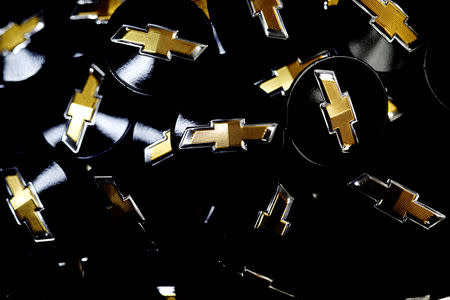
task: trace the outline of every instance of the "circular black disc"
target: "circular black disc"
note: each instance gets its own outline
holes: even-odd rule
[[[321,60],[309,67],[295,82],[290,96],[288,100],[287,117],[287,131],[288,141],[299,154],[315,164],[327,166],[336,166],[349,161],[361,155],[367,155],[380,140],[386,120],[387,112],[387,99],[384,87],[375,71],[365,63],[355,58],[338,56]],[[334,72],[336,82],[340,90],[342,99],[348,93],[356,120],[352,125],[356,143],[348,148],[350,149],[343,150],[338,139],[339,132],[333,133],[328,114],[321,106],[326,101],[319,85],[318,72]]]
[[[431,91],[433,95],[438,101],[442,105],[446,108],[450,110],[450,98],[446,89],[448,84],[446,76],[442,76],[444,70],[448,70],[450,62],[445,58],[445,51],[443,43],[438,43],[434,42],[429,45],[427,49],[424,61],[424,68],[425,76],[427,84]]]
[[[199,55],[195,59],[183,57],[171,50],[173,57],[169,58],[161,54],[151,54],[142,51],[143,47],[132,43],[123,42],[122,33],[131,29],[146,32],[149,25],[163,30],[175,32],[175,38],[184,40],[194,43],[209,46],[213,38],[209,25],[202,11],[192,1],[175,1],[171,0],[162,2],[150,2],[145,4],[140,2],[126,2],[115,11],[108,23],[108,29],[105,33],[105,41],[106,45],[105,54],[108,67],[117,80],[135,93],[147,95],[153,95],[167,94],[167,86],[172,83],[178,86],[190,73],[196,62],[204,60],[207,55],[209,49]]]

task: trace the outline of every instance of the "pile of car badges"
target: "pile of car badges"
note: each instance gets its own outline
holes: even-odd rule
[[[442,71],[448,69],[441,33],[449,28],[444,19],[445,10],[435,4],[398,0],[247,0],[231,1],[209,0],[73,0],[56,3],[49,1],[15,1],[0,11],[0,106],[2,137],[0,156],[0,227],[2,232],[0,299],[211,299],[445,299],[450,296],[447,271],[450,267],[448,240],[450,208],[447,189],[449,164],[447,136],[450,101]]]

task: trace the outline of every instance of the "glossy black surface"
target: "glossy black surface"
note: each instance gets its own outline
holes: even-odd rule
[[[4,27],[11,23],[20,24],[32,16],[38,15],[43,23],[43,28],[27,37],[25,43],[17,46],[12,52],[4,51],[0,59],[0,84],[7,86],[20,82],[25,81],[41,73],[43,68],[49,68],[49,65],[56,62],[57,57],[61,58],[69,56],[69,51],[60,51],[61,46],[67,44],[70,39],[67,33],[67,27],[64,21],[64,16],[72,4],[69,2],[60,4],[52,5],[48,3],[28,3],[28,1],[16,1],[13,3],[8,4],[9,8],[3,10],[2,20],[0,23],[0,28]],[[49,44],[53,44],[57,47],[48,47]]]
[[[0,83],[1,169],[17,166],[25,179],[39,186],[38,178],[45,174],[47,188],[40,188],[44,216],[56,238],[55,242],[35,244],[27,230],[17,225],[6,202],[5,185],[0,186],[0,221],[2,270],[0,274],[0,297],[11,300],[94,299],[164,299],[160,286],[174,287],[178,299],[291,299],[286,292],[298,299],[388,299],[399,300],[431,294],[431,300],[437,300],[450,295],[446,271],[450,266],[448,241],[449,223],[446,219],[428,231],[412,222],[401,223],[374,208],[374,201],[346,185],[366,171],[386,183],[389,178],[420,194],[419,201],[448,216],[450,211],[447,194],[449,161],[447,139],[448,111],[434,97],[445,103],[445,88],[436,70],[445,65],[445,52],[439,43],[445,28],[445,10],[433,2],[396,1],[411,18],[407,21],[421,36],[423,46],[410,53],[395,42],[382,41],[369,24],[370,16],[351,1],[340,0],[338,6],[324,10],[322,1],[285,0],[279,11],[289,35],[287,40],[266,38],[259,17],[252,17],[247,1],[208,0],[210,19],[190,0],[139,1],[127,0],[115,13],[108,24],[98,24],[92,20],[69,20],[77,2],[52,3],[48,1],[19,2],[0,8],[0,27],[11,18],[24,19],[34,8],[46,10],[49,27],[32,37],[29,48],[46,55],[46,60],[39,72],[23,81]],[[211,147],[182,149],[178,146],[187,127],[204,126],[217,119],[245,119],[246,124],[277,123],[271,143],[247,141],[247,150],[213,151]],[[123,24],[144,28],[150,23],[178,30],[179,37],[209,46],[194,62],[174,56],[170,61],[139,55],[139,49],[110,41]],[[358,120],[355,127],[360,143],[349,153],[341,153],[336,136],[329,133],[319,105],[322,100],[313,71],[318,68],[334,70],[342,92],[349,92]],[[73,153],[59,138],[66,121],[63,115],[75,90],[82,87],[93,62],[106,74],[99,92],[103,96],[96,125],[88,127],[79,153]],[[266,211],[279,183],[295,198],[286,219],[292,225],[285,236],[255,229],[259,212]],[[286,93],[266,94],[257,84],[276,75],[272,72],[299,59],[304,60],[326,49],[332,57],[309,66]],[[110,197],[96,185],[95,176],[112,176],[124,201],[130,196],[145,218],[144,223],[133,213],[114,215]],[[145,149],[161,139],[168,129],[172,132],[171,150],[164,159],[154,163],[145,160]],[[404,114],[395,121],[387,121],[387,95]],[[67,179],[61,182],[46,171],[49,165],[58,165]],[[351,52],[348,45],[355,45],[359,53]]]
[[[108,89],[104,87],[114,79],[107,73],[101,84],[98,93],[101,97],[101,101],[98,109],[95,115],[93,125],[86,125],[86,131],[76,156],[82,158],[89,158],[100,154],[108,150],[115,144],[122,139],[131,126],[131,123],[126,112],[123,108],[122,98],[119,93],[113,90],[113,88]],[[67,75],[66,79],[62,85],[56,87],[58,92],[52,96],[51,100],[54,104],[46,114],[46,118],[40,121],[39,125],[42,130],[42,136],[51,147],[68,148],[62,151],[71,151],[67,145],[63,144],[62,137],[66,129],[66,124],[70,121],[64,117],[66,110],[72,98],[76,91],[82,91],[89,75],[89,70],[92,64],[95,64],[90,57],[82,56],[73,59],[66,67]],[[106,69],[103,65],[96,66],[102,71]],[[52,83],[48,84],[51,88]]]
[[[174,57],[169,61],[162,59],[140,54],[137,47],[114,43],[111,39],[123,25],[133,26],[145,30],[148,24],[160,26],[178,32],[179,38],[194,42],[212,46],[213,36],[206,18],[203,13],[195,4],[188,1],[166,1],[159,3],[144,4],[131,1],[125,3],[118,8],[108,23],[108,29],[104,32],[105,44],[105,57],[109,68],[118,81],[137,93],[154,96],[153,102],[161,101],[168,102],[178,101],[171,96],[172,91],[185,87],[185,79],[191,77],[192,69],[195,65],[208,59],[214,49],[208,49],[198,57],[197,61]],[[171,86],[172,82],[177,84]]]
[[[303,73],[298,78],[294,84],[289,98],[287,112],[287,138],[299,155],[302,155],[313,163],[326,166],[339,165],[349,167],[358,164],[358,161],[365,160],[376,152],[376,148],[381,141],[387,114],[387,98],[381,81],[376,73],[366,64],[356,59],[347,57],[333,57],[325,59],[313,64]],[[333,70],[342,93],[348,92],[357,121],[353,125],[358,142],[349,149],[348,153],[343,153],[339,145],[335,134],[330,134],[320,106],[324,100],[314,74],[315,70]]]
[[[444,47],[442,42],[436,39],[428,45],[424,59],[424,73],[427,84],[431,92],[437,101],[446,108],[448,109],[450,100],[447,94],[446,88],[447,86],[446,79],[446,75],[445,75],[449,68],[448,60],[442,58],[445,52]]]

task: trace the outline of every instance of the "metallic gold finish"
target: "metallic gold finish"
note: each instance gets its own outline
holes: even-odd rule
[[[437,211],[423,204],[418,201],[419,194],[408,189],[396,182],[389,179],[386,184],[374,177],[367,174],[364,174],[349,183],[349,185],[364,194],[376,201],[375,207],[402,223],[409,219],[425,228],[429,229],[445,218],[445,216]]]
[[[393,122],[394,121],[400,117],[402,116],[402,114],[398,109],[396,105],[390,100],[392,99],[388,99],[388,117],[389,121]]]
[[[11,197],[8,201],[10,207],[19,225],[24,224],[27,226],[36,242],[53,241],[54,239],[41,214],[40,211],[45,210],[31,182],[26,185],[18,170],[14,168],[8,170],[8,175],[5,176],[5,180]]]
[[[97,66],[92,65],[89,71],[90,73],[82,91],[76,90],[74,95],[71,100],[65,113],[65,118],[69,120],[62,138],[62,140],[75,154],[79,151],[87,126],[91,126],[95,124],[95,117],[101,101],[101,97],[98,93],[104,74]]]
[[[279,184],[275,195],[272,199],[268,207],[266,212],[261,211],[259,212],[257,221],[255,225],[255,229],[259,229],[272,232],[285,236],[290,226],[290,223],[286,221],[287,218],[294,199],[281,184]]]
[[[325,0],[323,1],[324,9],[326,10],[331,6],[337,6],[339,1],[340,0]]]
[[[171,60],[172,55],[193,60],[197,59],[202,52],[206,49],[207,45],[197,43],[177,38],[178,32],[161,26],[148,24],[146,29],[142,29],[134,26],[124,25],[117,31],[111,39],[112,42],[119,43],[139,48],[139,53],[143,55]]]
[[[94,179],[97,184],[106,194],[111,202],[111,206],[107,208],[111,211],[113,216],[121,216],[130,213],[135,213],[142,222],[146,221],[144,217],[134,201],[131,196],[124,197],[118,188],[112,176],[95,176]]]
[[[70,17],[71,20],[82,20],[87,19],[87,20],[91,19],[96,21],[96,23],[101,24],[107,23],[112,15],[115,11],[124,1],[120,0],[99,0],[95,2],[79,2],[77,7],[74,13]]]
[[[325,101],[320,104],[330,134],[336,133],[342,152],[347,152],[351,147],[357,143],[357,137],[353,127],[353,124],[357,121],[349,94],[347,92],[342,93],[338,84],[335,73],[333,71],[321,70],[315,70],[314,72]]]
[[[207,17],[209,20],[210,18],[210,16],[207,3],[208,0],[192,0],[204,13]]]
[[[164,134],[164,138],[146,147],[144,151],[145,162],[147,163],[154,162],[158,159],[162,158],[163,156],[167,156],[168,154],[172,152],[171,139],[171,132],[172,131],[168,130],[163,133]]]
[[[326,3],[327,1],[327,6],[337,6],[339,1],[340,0],[327,0]]]
[[[265,143],[270,143],[277,125],[276,123],[245,125],[245,119],[233,119],[231,120],[212,120],[209,126],[202,126],[186,129],[179,146],[180,149],[198,147],[212,147],[213,151],[234,148],[241,148],[246,151],[247,147],[245,141],[250,140],[258,140]]]
[[[44,27],[43,18],[39,14],[31,17],[21,23],[20,25],[15,23],[10,23],[5,27],[0,29],[0,53],[5,52],[13,52],[17,46],[27,44],[31,36],[35,33],[39,31]]]
[[[294,62],[288,65],[271,72],[276,76],[258,85],[263,90],[268,94],[269,94],[281,88],[285,93],[289,90],[296,77],[308,67],[308,66],[317,61],[324,58],[329,57],[329,52],[321,52],[315,56],[305,61],[298,59]]]
[[[407,24],[408,16],[403,11],[395,2],[386,0],[352,0],[373,17],[369,23],[390,42],[392,42],[394,38],[398,40],[403,47],[412,52],[411,44],[417,40],[418,36],[414,30]]]
[[[266,35],[267,36],[272,38],[276,38],[287,39],[288,35],[281,17],[278,10],[283,8],[282,0],[247,0],[253,17],[259,16]]]

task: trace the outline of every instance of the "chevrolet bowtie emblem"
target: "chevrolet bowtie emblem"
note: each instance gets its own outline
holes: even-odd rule
[[[7,200],[10,208],[19,225],[25,224],[28,228],[36,242],[54,241],[54,238],[41,215],[40,211],[45,210],[31,182],[26,184],[18,170],[14,168],[3,170],[4,178],[11,198]]]
[[[112,176],[95,176],[94,179],[97,184],[106,194],[112,205],[107,208],[111,211],[113,216],[121,216],[130,213],[135,213],[138,218],[140,223],[145,222],[145,218],[134,201],[131,196],[125,196],[120,192],[116,183]]]
[[[111,16],[114,12],[125,0],[99,0],[94,2],[78,1],[77,7],[70,17],[71,20],[94,20],[98,24],[104,24],[108,22]]]
[[[32,35],[37,32],[44,28],[43,18],[41,14],[37,14],[23,21],[20,25],[12,22],[6,26],[0,29],[0,53],[4,53],[3,54],[19,50],[25,47],[29,42]]]
[[[74,95],[71,100],[64,115],[68,121],[63,135],[62,140],[75,154],[79,151],[87,126],[91,126],[95,123],[95,119],[101,100],[101,96],[97,94],[105,74],[96,66],[92,65],[89,71],[90,72],[84,87],[82,91],[76,90]]]
[[[428,229],[445,219],[446,216],[418,201],[419,194],[408,189],[396,182],[389,179],[386,184],[378,179],[367,174],[364,174],[349,183],[350,186],[376,201],[375,207],[379,209],[393,218],[401,222],[404,222],[409,219],[423,227]]]
[[[418,38],[418,36],[412,28],[407,23],[408,17],[398,5],[392,1],[386,0],[353,0],[355,3],[372,16],[370,23],[376,30],[390,42],[391,42],[396,38],[400,44],[409,51],[414,50],[411,46]]]
[[[162,139],[146,147],[144,151],[144,158],[146,163],[150,163],[155,164],[163,159],[168,158],[168,157],[172,151],[171,140],[171,132],[172,131],[168,130],[163,132],[164,136]]]
[[[171,60],[172,55],[192,60],[196,60],[207,47],[207,45],[205,45],[189,41],[178,38],[178,32],[161,26],[148,24],[146,29],[142,29],[134,26],[124,25],[115,33],[111,39],[112,42],[119,43],[139,48],[139,53],[145,55],[157,58],[161,58],[167,60]]]
[[[233,119],[231,120],[212,120],[209,126],[203,126],[187,128],[184,133],[179,146],[180,149],[188,148],[207,147],[212,147],[213,151],[240,148],[244,150],[248,150],[245,141],[252,140],[260,141],[266,143],[270,143],[271,141],[277,125],[276,123],[261,124],[245,124],[245,119]]]
[[[326,100],[320,104],[321,109],[327,125],[330,134],[336,134],[342,152],[347,152],[351,147],[357,143],[357,137],[353,125],[357,120],[349,94],[347,92],[342,93],[338,84],[335,73],[333,71],[321,70],[315,70],[314,72],[322,93],[322,97]]]
[[[287,39],[288,35],[281,17],[279,13],[279,9],[283,8],[282,0],[247,0],[253,17],[259,16],[266,35],[267,37],[276,38]]]
[[[294,62],[286,66],[280,68],[272,72],[274,77],[270,79],[259,84],[258,86],[264,91],[268,94],[270,94],[282,88],[282,93],[287,92],[290,88],[296,77],[311,64],[319,60],[330,56],[328,52],[321,52],[313,57],[304,61],[298,59]]]
[[[286,221],[287,218],[294,199],[281,184],[278,184],[277,190],[268,207],[266,212],[261,211],[259,212],[257,221],[255,225],[255,229],[259,229],[276,233],[284,236],[287,232],[290,226],[290,223]]]

